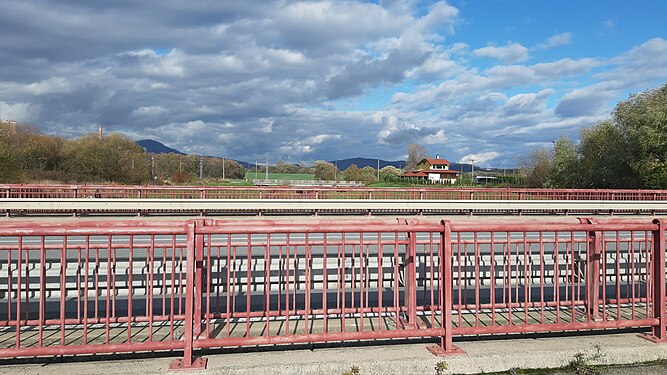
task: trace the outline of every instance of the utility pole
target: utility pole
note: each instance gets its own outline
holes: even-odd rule
[[[258,179],[258,161],[256,158],[256,168],[255,179]]]
[[[378,157],[377,162],[377,181],[380,181],[380,160]]]
[[[154,156],[151,156],[151,181],[154,181],[156,179],[155,174],[155,161]]]
[[[474,173],[475,161],[476,161],[475,159],[471,159],[472,166],[471,173],[471,178],[473,184],[474,182]]]
[[[267,156],[265,170],[265,181],[268,181],[268,165],[269,161]]]
[[[199,164],[199,176],[200,180],[203,179],[203,156],[200,155]]]
[[[222,165],[222,178],[224,182],[225,179],[225,159],[223,156]]]

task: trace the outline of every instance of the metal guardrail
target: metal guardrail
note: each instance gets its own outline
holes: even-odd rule
[[[183,350],[184,357],[171,363],[173,368],[200,368],[206,365],[205,359],[194,357],[202,348],[422,337],[439,338],[439,345],[429,348],[435,355],[455,353],[452,336],[562,331],[607,330],[634,327],[649,328],[651,341],[667,340],[667,293],[665,289],[665,221],[583,221],[579,224],[532,223],[528,224],[483,223],[355,222],[282,223],[262,221],[222,221],[199,219],[182,222],[142,223],[87,223],[80,225],[13,223],[0,226],[0,311],[0,358],[166,350]]]
[[[530,212],[549,213],[568,213],[615,212],[648,213],[667,212],[667,201],[594,201],[590,200],[576,201],[567,200],[559,201],[531,200],[408,200],[308,199],[134,199],[108,198],[82,199],[74,198],[8,198],[0,199],[0,211],[10,215],[14,213],[145,213],[270,213],[320,213],[327,212],[348,213],[352,212],[359,213],[383,212],[390,213],[402,212],[407,213],[470,213],[477,212],[500,213]]]
[[[635,201],[639,200],[662,201],[667,200],[667,190],[597,189],[540,189],[506,188],[369,188],[339,187],[260,187],[176,186],[69,185],[30,185],[0,185],[0,196],[7,198],[139,198],[210,199],[382,199],[439,200],[609,200],[613,201],[628,200]]]

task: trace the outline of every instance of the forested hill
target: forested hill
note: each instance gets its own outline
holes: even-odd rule
[[[136,141],[136,145],[137,144],[146,150],[146,152],[159,154],[166,153],[172,153],[180,155],[185,155],[185,153],[169,147],[165,145],[158,141],[150,139],[145,139],[143,140]]]

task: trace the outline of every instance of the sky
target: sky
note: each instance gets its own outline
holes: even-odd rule
[[[71,138],[96,131],[99,123],[108,132],[122,132],[136,140],[151,138],[184,152],[246,160],[283,160],[298,163],[359,157],[399,160],[406,157],[408,143],[421,143],[432,156],[502,168],[514,165],[518,157],[536,147],[548,146],[563,134],[576,141],[580,130],[610,117],[616,103],[633,94],[667,83],[667,1],[568,1],[457,0],[447,1],[388,0],[369,1],[209,0],[200,1],[142,0],[89,1],[3,0],[0,15],[0,118],[33,125],[45,133]]]

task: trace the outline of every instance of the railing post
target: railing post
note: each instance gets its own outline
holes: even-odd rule
[[[186,225],[187,235],[186,262],[186,282],[184,290],[185,296],[185,314],[184,331],[181,338],[184,342],[184,357],[172,361],[169,366],[170,370],[191,369],[206,369],[207,359],[203,357],[193,358],[193,346],[195,337],[193,324],[196,316],[197,321],[201,323],[201,315],[196,315],[194,309],[194,305],[197,300],[201,301],[201,295],[195,289],[194,281],[196,265],[195,255],[196,245],[196,221],[188,221]]]
[[[407,321],[405,325],[410,328],[416,328],[417,293],[416,276],[416,233],[411,231],[407,233],[408,244],[407,245],[404,269],[404,301],[407,306]]]
[[[658,228],[652,232],[653,249],[652,254],[652,277],[653,275],[652,290],[653,302],[652,307],[653,313],[652,318],[659,318],[659,324],[652,327],[652,332],[646,338],[654,342],[662,342],[667,341],[667,309],[666,307],[667,299],[665,283],[666,282],[665,267],[665,236],[666,224],[664,219],[654,219],[653,223],[658,225]]]
[[[435,356],[443,356],[457,354],[465,354],[465,352],[453,344],[452,335],[453,287],[453,277],[452,254],[453,256],[451,233],[451,225],[449,221],[441,220],[442,228],[440,234],[440,244],[438,253],[439,257],[439,266],[438,270],[439,276],[439,284],[441,311],[441,319],[444,335],[440,337],[440,345],[434,345],[426,348]]]
[[[587,256],[586,263],[587,303],[589,319],[593,321],[600,321],[601,319],[599,309],[600,274],[600,267],[602,240],[602,233],[599,231],[589,231],[588,236]]]
[[[601,321],[599,308],[600,300],[599,296],[600,290],[600,268],[602,241],[603,236],[601,231],[587,231],[586,258],[586,272],[585,276],[586,290],[586,298],[587,316],[590,321]],[[597,224],[596,220],[589,218],[578,218],[580,224]]]
[[[195,257],[194,286],[195,290],[194,309],[195,324],[193,328],[194,336],[198,339],[202,333],[202,299],[204,294],[203,287],[203,281],[204,277],[203,273],[204,259],[204,235],[195,235],[195,247],[194,251]],[[205,220],[199,219],[195,221],[197,228],[205,226]]]

